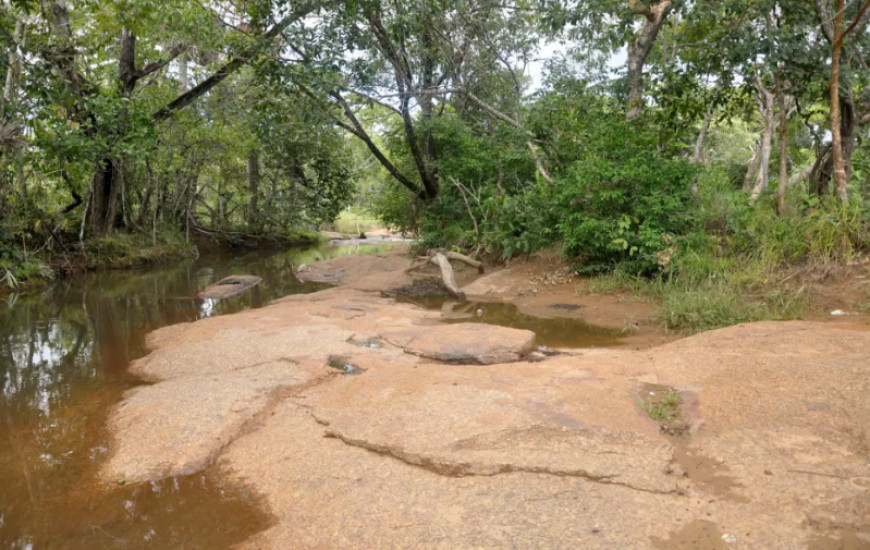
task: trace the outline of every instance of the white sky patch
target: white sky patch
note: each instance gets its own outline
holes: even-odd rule
[[[567,46],[559,42],[551,41],[546,41],[539,49],[536,56],[528,65],[526,69],[527,73],[531,80],[528,92],[533,93],[539,91],[542,87],[547,65],[550,61],[557,58],[564,57],[567,50]]]
[[[547,66],[552,60],[564,59],[579,72],[583,70],[579,63],[572,61],[570,51],[576,45],[562,41],[545,40],[540,46],[537,55],[529,64],[526,71],[531,83],[527,92],[532,94],[542,89],[547,71]],[[607,68],[616,73],[611,78],[624,71],[627,63],[627,47],[622,47],[611,55],[607,62]]]

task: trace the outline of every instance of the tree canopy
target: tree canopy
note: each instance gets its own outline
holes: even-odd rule
[[[690,226],[705,174],[724,173],[751,205],[774,194],[777,211],[800,209],[830,194],[843,204],[865,202],[870,184],[866,143],[869,116],[870,1],[720,0],[460,0],[237,1],[211,2],[17,0],[0,7],[1,73],[5,76],[0,112],[0,204],[4,242],[15,243],[22,234],[66,243],[123,231],[156,235],[159,231],[264,233],[326,224],[358,197],[386,221],[442,241],[482,247],[509,255],[589,232],[608,235],[591,244],[592,233],[567,247],[578,255],[597,247],[613,251],[590,263],[604,267],[623,254],[651,253],[642,271],[654,268],[653,257]],[[786,204],[788,194],[801,194],[803,203]],[[656,202],[663,192],[676,201]]]

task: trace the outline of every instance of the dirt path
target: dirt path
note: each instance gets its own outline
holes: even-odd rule
[[[441,325],[441,312],[395,302],[376,291],[410,284],[406,257],[391,255],[341,258],[310,267],[311,278],[328,277],[345,285],[314,294],[288,297],[264,308],[159,330],[148,339],[153,352],[133,365],[136,372],[156,383],[131,390],[112,416],[115,446],[103,473],[106,479],[164,477],[218,463],[230,480],[248,485],[266,497],[275,525],[246,544],[246,548],[760,548],[870,548],[870,360],[870,332],[803,322],[739,325],[656,346],[654,330],[619,349],[572,350],[547,357],[528,350],[529,332],[486,325]],[[608,305],[569,291],[571,281],[531,282],[525,275],[503,271],[483,276],[459,274],[466,293],[511,300],[529,311],[566,312],[604,322]],[[626,307],[644,308],[651,317],[651,306],[626,301]],[[647,318],[639,308],[632,317],[641,326]],[[551,308],[555,304],[581,305],[579,309]],[[507,364],[474,364],[518,358]]]

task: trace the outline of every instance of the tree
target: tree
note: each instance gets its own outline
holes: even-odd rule
[[[870,22],[870,2],[853,2],[848,6],[838,0],[832,5],[831,0],[815,0],[814,5],[820,31],[830,46],[831,58],[831,74],[828,86],[831,124],[831,143],[819,156],[811,176],[811,186],[821,193],[833,175],[836,196],[844,203],[848,202],[849,196],[847,185],[852,173],[852,154],[855,144],[856,128],[863,123],[864,117],[858,112],[850,80],[854,77],[843,74],[843,67],[852,73],[852,62],[858,62],[866,52],[866,40],[861,40]],[[855,35],[855,40],[845,42],[846,36]],[[843,29],[846,20],[850,21],[849,26]],[[864,107],[870,114],[870,104]]]
[[[673,8],[672,0],[659,0],[655,2],[646,2],[642,0],[629,0],[630,9],[644,18],[640,29],[628,49],[627,68],[627,75],[629,90],[626,115],[629,120],[638,118],[642,115],[644,102],[643,94],[644,86],[644,65],[650,53],[664,21]]]
[[[499,112],[474,93],[478,82],[496,65],[508,63],[511,57],[527,57],[534,43],[521,39],[530,32],[529,19],[535,15],[520,2],[503,3],[491,0],[433,1],[365,0],[359,3],[347,4],[322,26],[327,30],[305,42],[291,46],[297,56],[286,68],[284,75],[287,86],[294,87],[316,100],[341,128],[362,141],[393,178],[422,201],[432,201],[438,196],[441,186],[438,164],[439,150],[433,131],[437,119],[450,113],[449,104],[468,101],[489,107],[490,113]],[[381,148],[360,116],[361,109],[374,105],[400,121],[405,149],[411,162],[410,170],[401,167]],[[521,51],[506,51],[502,48],[509,42]],[[354,52],[355,59],[347,60],[347,51]],[[336,69],[324,74],[323,66]]]
[[[117,7],[118,19],[106,22],[106,30],[118,36],[118,47],[109,49],[107,53],[116,57],[116,74],[87,76],[94,64],[93,55],[102,56],[104,51],[91,42],[96,37],[94,32],[74,32],[66,0],[55,0],[43,4],[43,19],[46,25],[45,37],[40,54],[61,78],[55,96],[67,105],[74,130],[81,134],[95,154],[93,174],[89,188],[89,209],[90,225],[94,235],[107,235],[118,223],[119,202],[123,192],[123,155],[134,153],[129,139],[149,130],[149,126],[170,118],[176,112],[188,106],[253,59],[291,24],[299,21],[314,9],[312,4],[301,4],[279,14],[268,31],[255,35],[241,48],[228,51],[228,58],[211,75],[149,114],[148,106],[136,102],[137,90],[156,81],[152,76],[166,70],[170,63],[193,46],[190,29],[184,29],[184,22],[191,21],[197,30],[210,29],[202,22],[213,15],[207,7],[184,2],[155,4],[144,2],[129,5],[121,1]],[[140,36],[147,33],[147,56],[153,60],[144,64],[138,63]],[[172,28],[173,15],[182,21],[180,27]],[[102,19],[96,16],[92,25],[103,26]],[[160,36],[167,26],[176,32]],[[78,59],[84,55],[89,61]],[[152,78],[140,86],[147,77]]]
[[[580,40],[585,47],[604,51],[609,58],[624,47],[627,52],[626,77],[628,90],[626,101],[626,117],[630,120],[639,118],[643,114],[645,81],[644,68],[655,45],[664,23],[676,8],[682,9],[687,4],[678,0],[595,0],[587,1],[567,2],[562,8],[566,13],[557,14],[553,19],[555,26],[568,29],[569,34]]]
[[[831,44],[830,110],[832,141],[832,151],[833,173],[836,195],[841,202],[848,203],[848,190],[847,186],[851,173],[852,134],[854,113],[849,113],[841,121],[841,111],[840,72],[844,41],[850,33],[862,34],[870,21],[870,0],[856,6],[857,11],[850,21],[848,27],[843,28],[846,9],[844,0],[836,0],[833,16],[829,0],[814,0],[823,34]],[[851,90],[847,89],[845,94],[850,110],[854,110]],[[847,120],[846,139],[844,144],[843,120]]]

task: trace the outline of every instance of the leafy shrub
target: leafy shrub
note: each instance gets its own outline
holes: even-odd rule
[[[419,219],[420,232],[423,237],[423,245],[428,248],[435,247],[449,247],[454,246],[464,247],[473,245],[476,239],[472,224],[463,201],[458,192],[451,188],[442,188],[436,200],[426,205]]]
[[[492,220],[486,238],[488,244],[495,250],[500,250],[503,257],[508,258],[518,254],[528,254],[552,244],[559,238],[558,220],[548,198],[549,188],[546,184],[539,184],[526,189],[521,194],[515,195],[496,196],[491,200]]]
[[[686,160],[662,156],[645,129],[612,116],[596,128],[598,136],[581,153],[559,184],[561,190],[556,206],[560,220],[559,226],[566,244],[565,255],[575,260],[578,271],[586,273],[608,271],[619,265],[621,270],[637,274],[653,274],[661,268],[666,250],[672,248],[675,238],[693,227],[695,221],[690,186],[695,170]]]
[[[118,268],[131,267],[153,263],[159,263],[189,257],[196,256],[197,250],[194,245],[184,240],[182,236],[174,232],[164,232],[159,236],[157,244],[153,244],[148,236],[139,234],[117,233],[110,236],[90,240],[85,243],[87,251],[86,260],[87,267],[92,268],[114,267]]]

